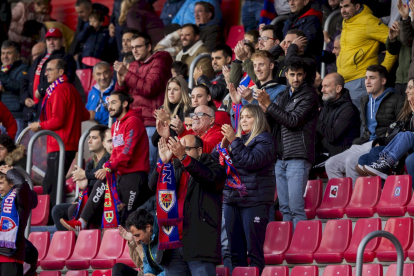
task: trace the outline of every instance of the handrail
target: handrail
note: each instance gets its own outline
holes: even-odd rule
[[[357,254],[356,265],[356,276],[362,276],[362,272],[363,258],[365,248],[368,243],[373,239],[378,237],[382,237],[387,239],[391,241],[396,249],[397,253],[397,271],[396,276],[403,276],[404,260],[404,255],[402,247],[398,239],[392,234],[386,231],[379,230],[381,231],[375,231],[370,233],[363,238],[358,248]]]
[[[24,129],[23,129],[19,135],[16,140],[16,144],[20,144],[21,140],[26,133],[26,132],[30,130],[30,127],[29,126],[27,127]]]
[[[114,117],[113,119],[110,115],[108,121],[108,126],[110,129],[113,123],[114,119]]]
[[[81,168],[83,167],[84,149],[84,144],[92,127],[89,128],[89,129],[83,132],[80,138],[78,147],[77,166]],[[79,195],[79,187],[80,186],[76,185],[76,192],[75,197],[76,199]]]
[[[33,159],[33,145],[37,139],[43,136],[49,135],[56,139],[58,143],[59,147],[59,160],[58,173],[57,186],[56,205],[60,204],[63,196],[63,190],[62,183],[64,183],[65,171],[64,173],[65,157],[65,146],[60,136],[54,132],[49,130],[42,130],[38,132],[33,136],[32,136],[29,142],[27,152],[27,156],[26,171],[30,176],[31,172]]]
[[[194,81],[193,76],[194,70],[198,61],[202,59],[203,58],[211,58],[211,54],[209,53],[202,53],[204,54],[200,54],[197,56],[195,58],[192,62],[189,69],[189,80],[188,85],[191,90],[194,86]]]
[[[330,24],[333,18],[339,14],[340,14],[340,9],[333,11],[327,18],[324,25],[324,31],[328,31],[329,27]],[[323,61],[321,64],[321,77],[322,79],[325,77],[326,73],[326,65]],[[323,49],[324,50],[326,50],[327,44],[324,40]]]
[[[23,168],[19,167],[12,167],[16,170],[23,176],[32,190],[34,185],[32,180],[30,176]],[[27,239],[30,233],[31,223],[27,223],[27,225],[25,231],[25,236]],[[31,222],[31,211],[28,218],[28,222]]]
[[[278,23],[282,21],[286,21],[288,19],[288,15],[280,15],[276,17],[276,18],[272,20],[270,24],[272,25],[276,25]]]

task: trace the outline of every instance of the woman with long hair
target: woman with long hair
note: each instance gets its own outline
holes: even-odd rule
[[[249,265],[258,267],[261,273],[265,265],[263,248],[266,229],[269,219],[269,210],[273,202],[276,184],[275,179],[275,172],[276,148],[275,141],[270,132],[270,128],[267,122],[266,117],[259,105],[245,105],[241,110],[239,125],[237,133],[227,124],[222,126],[223,141],[212,152],[213,159],[226,167],[228,174],[224,191],[224,216],[229,244],[232,263],[232,267],[243,266],[248,266],[247,258],[251,259]]]

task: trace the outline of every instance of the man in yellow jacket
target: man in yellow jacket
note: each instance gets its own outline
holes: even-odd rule
[[[389,28],[385,25],[376,17],[372,13],[369,7],[360,3],[360,0],[340,0],[341,13],[343,18],[343,27],[340,40],[341,52],[337,59],[338,73],[344,77],[346,83],[345,86],[350,92],[351,98],[354,104],[360,109],[360,98],[367,95],[365,84],[365,74],[368,66],[378,64],[378,59],[379,45],[386,42],[389,32]],[[398,56],[386,52],[385,58],[382,64],[389,72],[393,66]]]

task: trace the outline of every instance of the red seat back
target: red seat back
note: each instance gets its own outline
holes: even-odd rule
[[[38,252],[38,261],[42,260],[45,258],[49,248],[50,242],[50,232],[45,231],[47,232],[31,232],[28,239],[36,248]]]
[[[364,264],[362,270],[362,275],[377,276],[383,276],[383,268],[381,264]],[[355,267],[352,275],[355,276],[356,274]]]
[[[243,25],[240,25],[236,26],[232,26],[229,31],[229,33],[227,37],[226,44],[232,48],[233,49],[237,44],[240,40],[244,39],[244,34],[245,34]]]
[[[264,268],[264,269],[261,276],[289,276],[289,268],[286,266],[268,266]]]
[[[43,193],[43,187],[41,186],[35,186],[34,185],[33,190],[37,195],[42,195]]]
[[[404,264],[403,275],[404,276],[414,276],[414,264]],[[393,276],[397,275],[397,266],[396,264],[392,264],[388,267],[387,271],[386,276]]]
[[[44,271],[40,272],[39,276],[61,276],[61,272],[59,271]]]
[[[259,271],[258,267],[235,267],[233,271],[232,276],[259,276]]]
[[[292,270],[290,276],[317,276],[319,275],[319,271],[317,266],[295,266]]]
[[[340,220],[329,220],[325,226],[320,246],[317,253],[322,252],[326,253],[337,252],[344,252],[347,248],[351,239],[352,233],[352,224],[351,220],[347,219],[342,219]]]
[[[378,203],[377,208],[384,208],[405,206],[409,203],[412,194],[411,175],[391,175],[386,179],[380,199]]]
[[[365,236],[374,231],[382,230],[381,222],[381,218],[371,218],[369,219],[358,219],[355,225],[354,231],[349,245],[347,251],[357,252],[360,243]],[[379,244],[380,240],[379,238],[375,238],[368,243],[364,251],[375,251]]]
[[[122,254],[124,249],[125,244],[125,240],[119,235],[119,230],[117,229],[110,229],[106,230],[102,239],[101,246],[98,254],[96,255],[95,259],[115,259],[119,258]]]
[[[292,236],[292,222],[284,221],[285,222],[279,221],[271,222],[267,225],[265,240],[264,245],[264,254],[281,254],[287,251],[289,247]]]
[[[323,275],[324,276],[351,276],[352,274],[352,267],[349,265],[328,265],[325,269]]]
[[[375,207],[380,199],[381,191],[381,178],[377,176],[375,177],[360,177],[356,180],[353,192],[349,203],[347,207],[355,208],[368,207]]]
[[[67,260],[72,254],[74,248],[75,242],[75,233],[72,231],[58,231],[54,233],[52,240],[50,244],[49,250],[44,260],[49,260],[53,261],[58,260]]]
[[[83,88],[84,88],[85,93],[89,93],[89,92],[91,88],[91,84],[93,76],[92,73],[92,69],[80,69],[76,70],[77,77],[79,78]]]
[[[389,232],[395,236],[400,242],[403,250],[406,251],[411,246],[413,238],[413,219],[410,217],[406,217],[402,218],[389,218],[386,223],[384,230],[385,231]],[[385,238],[381,238],[380,243],[376,251],[378,252],[383,251],[395,251],[395,248],[391,241]]]
[[[129,246],[127,242],[125,242],[125,244],[124,249],[122,255],[115,261],[118,263],[123,263],[131,267],[136,267],[135,263],[132,260],[129,251]]]
[[[84,230],[80,231],[79,235],[78,235],[76,243],[73,254],[70,260],[88,260],[93,259],[97,254],[100,246],[101,238],[101,234],[99,229],[95,229],[93,230]]]
[[[106,270],[94,270],[92,274],[92,276],[111,276],[112,274],[112,270],[110,269]]]
[[[305,209],[315,209],[319,207],[322,201],[322,193],[323,185],[322,180],[318,179],[316,180],[309,180],[307,183],[306,189],[304,197],[305,203]]]
[[[229,269],[226,267],[216,267],[216,275],[219,276],[229,276]]]
[[[300,221],[296,226],[292,239],[291,244],[287,252],[288,254],[295,253],[311,253],[315,252],[318,248],[321,240],[322,232],[322,225],[321,221],[317,220],[311,221]]]
[[[348,205],[352,192],[352,179],[348,177],[343,178],[333,178],[329,180],[326,188],[322,202],[319,208],[333,209],[344,208]]]
[[[64,275],[69,276],[89,276],[89,274],[87,270],[71,270],[73,271],[69,271]]]
[[[50,196],[48,195],[38,195],[38,203],[37,207],[32,210],[31,225],[34,226],[42,226],[47,224],[49,216],[50,206]]]

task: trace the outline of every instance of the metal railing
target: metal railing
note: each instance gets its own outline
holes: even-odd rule
[[[33,182],[30,176],[23,168],[17,166],[13,168],[18,171],[24,178],[27,182],[31,189],[33,190],[33,186],[34,186]],[[30,233],[31,223],[31,218],[32,214],[31,211],[28,218],[28,222],[25,231],[25,236],[27,239]]]
[[[56,205],[62,203],[63,191],[63,186],[65,175],[64,169],[65,161],[65,147],[63,141],[59,135],[52,131],[48,130],[41,130],[34,135],[30,140],[28,145],[27,154],[26,172],[30,175],[31,174],[33,159],[33,145],[37,139],[43,136],[49,135],[56,139],[59,146],[59,160],[58,173],[57,186]]]
[[[365,248],[370,241],[375,238],[382,237],[387,239],[391,241],[396,249],[397,253],[397,271],[395,276],[403,276],[404,260],[404,255],[402,247],[398,239],[392,234],[386,231],[374,231],[365,236],[362,240],[358,248],[357,254],[356,265],[355,272],[356,270],[356,276],[362,276],[362,272],[363,258]]]
[[[17,138],[16,140],[16,144],[20,144],[21,141],[23,137],[30,129],[29,125],[28,127],[27,127],[23,130],[21,132]]]
[[[83,167],[84,149],[84,144],[88,137],[90,130],[92,127],[89,128],[89,129],[83,132],[80,138],[78,147],[77,164],[78,167],[81,168]],[[79,187],[80,186],[76,185],[76,192],[75,197],[76,199],[79,195]]]
[[[340,9],[332,12],[327,18],[324,25],[324,31],[328,31],[329,30],[329,26],[333,18],[339,15],[340,15]],[[323,61],[321,64],[321,77],[322,79],[325,77],[326,73],[326,65]],[[324,50],[326,50],[327,44],[324,40],[323,49]],[[334,39],[333,37],[332,39]]]
[[[273,25],[275,25],[279,23],[279,22],[286,21],[288,19],[288,15],[279,15],[281,16],[277,16],[275,19],[274,18],[270,24]]]
[[[194,86],[194,81],[193,76],[194,70],[198,61],[204,58],[211,58],[211,54],[207,53],[202,53],[204,54],[199,54],[192,62],[189,69],[189,82],[188,84],[190,89],[192,89]]]

